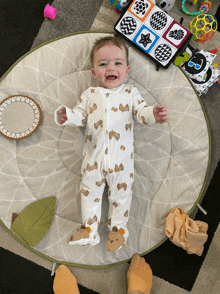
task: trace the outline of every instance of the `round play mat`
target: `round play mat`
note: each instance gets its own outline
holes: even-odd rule
[[[95,40],[111,33],[85,32],[60,38],[49,42],[29,52],[8,70],[1,80],[0,89],[0,103],[9,96],[20,95],[31,97],[41,108],[42,118],[38,129],[31,135],[21,140],[11,140],[0,134],[0,180],[1,184],[0,197],[0,212],[1,224],[18,240],[32,251],[53,261],[81,266],[102,267],[128,261],[135,253],[144,254],[159,246],[166,238],[164,227],[167,216],[174,207],[181,207],[188,215],[193,211],[201,196],[205,181],[210,158],[210,143],[208,126],[205,114],[199,98],[187,77],[179,67],[172,65],[167,69],[156,70],[155,64],[129,44],[129,58],[131,67],[126,83],[135,84],[149,105],[160,104],[168,107],[169,122],[165,124],[157,124],[145,126],[135,122],[134,133],[134,150],[135,168],[133,196],[128,224],[129,237],[126,245],[116,252],[106,251],[108,210],[108,196],[106,187],[103,197],[101,222],[99,228],[101,243],[93,247],[91,246],[68,245],[67,238],[81,227],[80,180],[80,172],[82,160],[82,151],[84,140],[84,128],[64,127],[57,126],[54,121],[54,111],[61,105],[66,105],[73,109],[82,92],[90,86],[96,87],[91,71],[90,50]],[[55,209],[46,209],[54,215],[46,233],[36,245],[31,245],[25,238],[11,230],[12,214],[19,214],[32,203],[42,199],[54,199],[51,195],[56,197]],[[45,214],[42,213],[38,228],[43,226]],[[41,211],[37,205],[35,210]],[[32,235],[36,234],[32,227]]]

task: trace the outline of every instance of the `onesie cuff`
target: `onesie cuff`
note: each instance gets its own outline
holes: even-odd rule
[[[155,118],[153,113],[154,105],[152,106],[148,106],[143,108],[141,112],[140,111],[139,119],[141,123],[146,124],[146,123],[150,125],[151,124],[155,124],[156,122]]]
[[[60,126],[73,125],[80,125],[82,120],[75,115],[74,114],[70,108],[65,106],[66,105],[62,105],[56,109],[54,115],[54,119],[56,124]],[[67,120],[62,124],[61,125],[58,121],[58,111],[62,109],[63,108],[67,109],[66,110],[66,112]]]

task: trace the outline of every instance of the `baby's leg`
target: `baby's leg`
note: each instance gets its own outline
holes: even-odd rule
[[[108,176],[109,192],[109,208],[108,223],[108,227],[111,232],[109,234],[106,247],[108,251],[115,251],[120,249],[127,241],[129,234],[127,227],[127,222],[128,222],[131,203],[132,198],[133,182],[133,173],[130,169],[128,173],[126,170],[118,172],[117,176],[113,176],[110,180]]]
[[[101,214],[102,198],[105,186],[105,180],[97,168],[92,169],[89,171],[84,171],[82,167],[82,180],[80,185],[81,201],[82,223],[81,229],[77,232],[72,234],[68,240],[69,244],[72,245],[76,244],[81,245],[89,245],[96,246],[100,241],[100,237],[98,232],[98,228],[101,218]],[[97,167],[96,165],[93,166]]]

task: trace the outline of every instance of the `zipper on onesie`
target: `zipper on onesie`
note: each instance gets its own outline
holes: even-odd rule
[[[109,102],[108,104],[109,96],[111,94],[107,93],[106,94],[106,110],[107,108],[106,117],[106,147],[108,151],[107,153],[106,160],[106,167],[107,171],[109,171],[110,165],[109,150],[110,152],[109,145],[109,124],[108,120],[109,112],[108,106]]]

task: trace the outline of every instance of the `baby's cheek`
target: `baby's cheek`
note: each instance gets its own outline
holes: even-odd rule
[[[103,79],[103,78],[100,74],[98,77],[99,82],[100,81],[104,80]]]
[[[99,80],[101,80],[101,75],[99,73],[97,76],[98,81]]]

